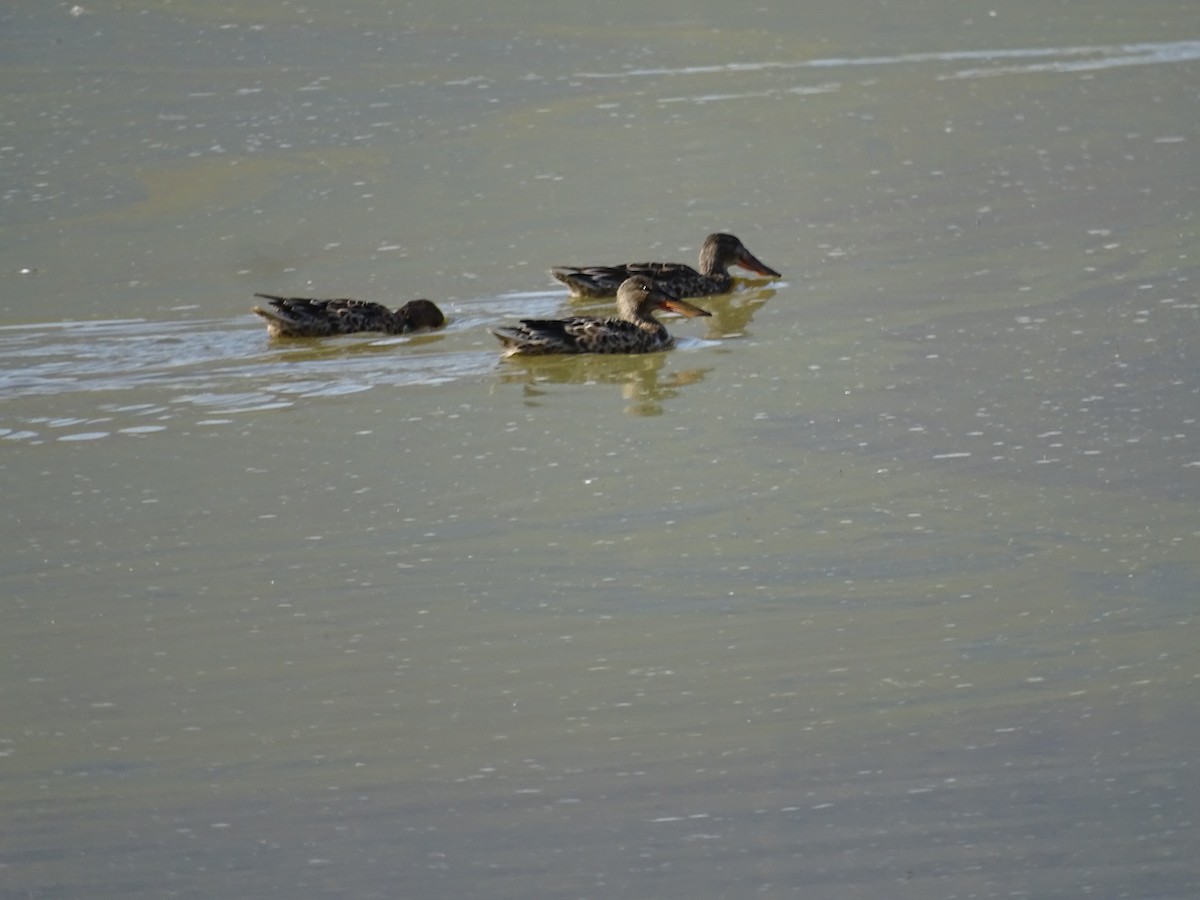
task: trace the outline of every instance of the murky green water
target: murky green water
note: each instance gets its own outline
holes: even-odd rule
[[[242,5],[217,11],[198,3],[21,7],[0,14],[4,138],[0,142],[0,477],[4,483],[0,895],[7,897],[1193,897],[1200,889],[1196,744],[1200,308],[1196,187],[1200,21],[1189,3],[966,6],[930,3],[769,7],[521,4]],[[582,308],[544,275],[549,265],[694,256],[706,232],[733,231],[786,278],[709,301],[711,320],[669,319],[679,349],[643,358],[501,361],[490,325]],[[272,344],[249,311],[253,291],[440,302],[452,323],[434,335]]]

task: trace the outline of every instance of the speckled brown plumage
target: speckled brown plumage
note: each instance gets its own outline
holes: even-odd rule
[[[728,266],[737,265],[763,276],[778,278],[782,276],[753,256],[735,235],[715,232],[707,236],[699,256],[700,271],[682,263],[635,263],[613,266],[558,267],[550,269],[550,275],[568,286],[573,296],[588,297],[602,297],[613,296],[622,282],[633,275],[641,275],[651,278],[676,297],[695,297],[726,293],[732,289],[732,280]]]
[[[617,292],[617,317],[606,318],[579,316],[556,320],[523,320],[516,326],[494,329],[493,333],[504,343],[505,356],[588,353],[641,353],[669,349],[674,343],[664,326],[653,317],[653,310],[668,309],[690,317],[712,315],[706,311],[671,295],[645,276],[634,276],[622,283]]]
[[[395,311],[377,303],[352,299],[328,299],[290,298],[258,293],[254,296],[270,301],[268,307],[254,307],[253,312],[265,319],[270,337],[318,337],[365,332],[382,332],[390,334],[401,334],[423,329],[440,328],[445,324],[445,317],[435,304],[425,299],[411,300]]]

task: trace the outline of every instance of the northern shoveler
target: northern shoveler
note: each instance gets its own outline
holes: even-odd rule
[[[521,320],[520,325],[492,330],[505,346],[504,356],[586,353],[642,353],[668,349],[675,343],[664,326],[653,317],[653,310],[667,309],[689,317],[710,316],[708,312],[671,295],[649,278],[635,275],[623,282],[617,292],[617,317],[606,318],[579,316],[556,320]]]
[[[707,235],[699,256],[700,271],[682,263],[636,263],[614,266],[556,267],[550,270],[551,275],[568,286],[573,297],[606,297],[615,295],[623,280],[635,275],[648,276],[657,282],[668,292],[677,297],[694,297],[726,293],[731,290],[733,280],[728,270],[730,265],[737,265],[763,276],[780,279],[781,274],[763,263],[750,253],[736,236],[723,233]]]
[[[254,307],[253,312],[265,319],[270,337],[317,337],[365,332],[384,332],[390,334],[401,334],[422,329],[439,328],[445,324],[445,317],[435,304],[425,299],[412,300],[393,312],[382,304],[352,299],[326,299],[288,298],[258,293],[253,295],[269,301],[269,308]]]

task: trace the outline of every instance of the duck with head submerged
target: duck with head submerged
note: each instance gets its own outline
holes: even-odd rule
[[[402,334],[419,330],[439,328],[445,324],[445,317],[435,304],[425,299],[412,300],[394,311],[379,303],[350,299],[326,299],[290,298],[258,293],[254,295],[270,302],[268,308],[254,307],[252,311],[265,320],[270,337],[319,337],[366,332],[383,332],[389,334]]]
[[[550,275],[568,286],[573,297],[612,297],[624,280],[635,275],[650,277],[675,297],[694,297],[728,293],[732,287],[733,280],[728,267],[734,264],[766,277],[781,278],[781,274],[763,263],[748,251],[735,235],[723,233],[707,235],[699,256],[700,271],[681,263],[635,263],[613,266],[558,267],[550,269]]]
[[[504,356],[593,353],[643,353],[669,349],[675,342],[664,326],[653,317],[654,310],[665,309],[690,317],[710,316],[710,313],[672,295],[646,276],[635,276],[624,280],[617,292],[617,317],[576,316],[558,320],[523,319],[517,326],[494,329],[493,333],[504,343]]]

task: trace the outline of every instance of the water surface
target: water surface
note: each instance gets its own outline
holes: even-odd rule
[[[268,896],[451,897],[1191,897],[1196,895],[1198,490],[1197,94],[1200,24],[1188,3],[995,7],[934,2],[765,8],[440,4],[414,9],[364,1],[335,9],[249,3],[232,10],[191,3],[53,5],[3,12],[0,231],[0,472],[4,477],[1,786],[7,824],[0,879],[12,897]],[[785,279],[743,282],[703,320],[668,319],[679,348],[645,357],[503,361],[487,328],[516,318],[605,309],[571,300],[544,273],[553,264],[694,258],[704,234],[732,230]],[[254,292],[437,300],[451,321],[437,334],[273,343],[249,310]]]

